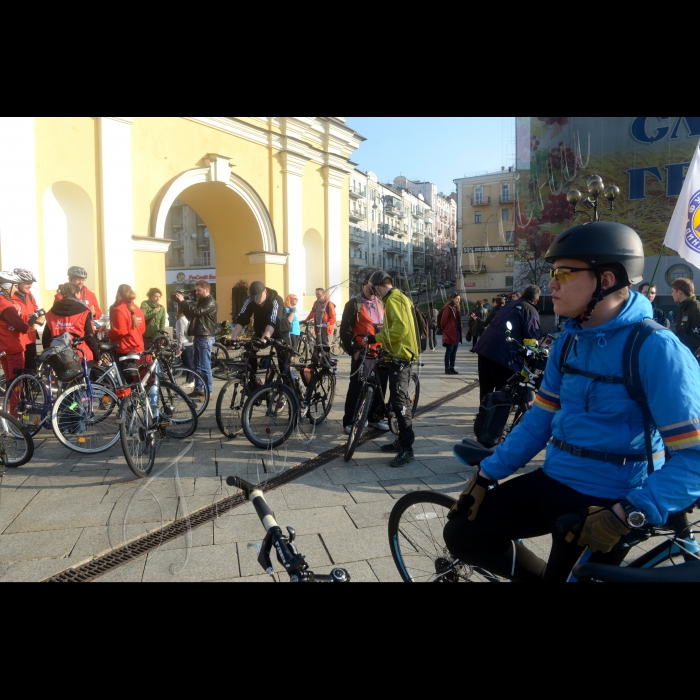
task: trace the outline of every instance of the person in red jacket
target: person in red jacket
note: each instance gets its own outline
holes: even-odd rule
[[[99,346],[94,331],[92,314],[80,300],[80,290],[77,285],[69,283],[60,286],[61,298],[46,315],[46,325],[42,337],[42,343],[45,349],[50,347],[52,341],[67,333],[86,339],[80,349],[85,353],[87,362],[92,362],[100,357]]]
[[[313,322],[315,325],[314,329],[318,336],[319,331],[318,327],[321,326],[320,338],[323,345],[329,345],[329,339],[333,338],[337,320],[335,304],[328,298],[324,289],[319,288],[315,291],[317,300],[313,306],[311,312],[305,322]]]
[[[461,321],[461,298],[459,294],[453,294],[449,302],[444,308],[440,321],[443,332],[443,345],[446,349],[445,362],[445,374],[450,375],[455,375],[459,374],[455,369],[456,356],[459,345],[463,343],[463,329]]]
[[[33,285],[37,280],[32,272],[28,270],[17,268],[13,272],[20,280],[12,298],[13,303],[19,303],[21,310],[20,314],[24,320],[28,322],[29,318],[34,315],[39,311],[39,307],[31,291]],[[37,351],[36,342],[39,334],[35,328],[31,328],[23,339],[25,347],[25,369],[32,371],[36,371],[37,367]],[[36,326],[43,326],[45,322],[45,318],[37,318]]]
[[[26,322],[21,315],[21,308],[19,302],[13,302],[12,298],[14,286],[20,282],[20,278],[12,272],[0,272],[0,352],[6,353],[1,360],[8,387],[15,377],[15,369],[23,370],[25,366],[25,343],[24,338],[29,331],[36,323],[37,317],[33,314]],[[16,399],[10,401],[10,412],[13,413],[16,406]]]
[[[88,289],[85,283],[88,277],[87,271],[80,267],[77,266],[69,268],[68,273],[69,283],[74,284],[80,288],[80,295],[79,299],[83,302],[92,313],[94,320],[100,320],[103,315],[96,296],[92,291]],[[63,298],[59,291],[55,298],[55,302],[59,301]]]
[[[117,355],[139,354],[145,351],[143,335],[146,329],[146,323],[143,311],[134,304],[137,295],[129,285],[121,285],[118,289],[115,303],[110,309],[111,329],[108,334],[112,342],[120,345],[119,350],[115,351]]]

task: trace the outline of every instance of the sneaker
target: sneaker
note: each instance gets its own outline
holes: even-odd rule
[[[183,387],[185,389],[193,389],[195,388],[195,384],[193,381],[192,383],[184,384]]]
[[[344,432],[348,435],[352,434],[353,426],[345,426],[344,428]]]
[[[392,444],[385,445],[380,448],[382,452],[393,453],[401,453],[402,449],[399,439],[397,438]]]
[[[409,448],[410,449],[402,449],[395,459],[390,463],[390,467],[395,468],[400,468],[404,467],[413,462],[415,458],[414,455],[413,450]]]
[[[370,427],[383,432],[390,432],[390,427],[387,422],[380,420],[372,422],[368,423]]]

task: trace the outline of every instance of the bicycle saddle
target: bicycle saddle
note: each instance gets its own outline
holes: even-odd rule
[[[652,583],[656,582],[679,583],[695,583],[700,582],[700,562],[691,562],[679,565],[649,569],[644,569],[625,567],[621,567],[599,564],[585,564],[575,567],[573,572],[578,580],[593,579],[597,581],[616,583]]]
[[[138,361],[142,358],[140,354],[131,354],[119,358],[119,362],[134,361]]]
[[[119,344],[99,344],[99,350],[103,352],[108,352],[112,350],[120,348]]]
[[[494,454],[494,451],[484,447],[475,441],[465,438],[460,445],[455,445],[453,452],[456,458],[463,463],[469,466],[478,466],[484,460]]]

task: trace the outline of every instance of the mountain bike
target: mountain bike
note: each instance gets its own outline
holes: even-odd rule
[[[228,382],[222,388],[217,401],[216,412],[217,424],[221,433],[229,439],[235,439],[243,432],[242,417],[243,408],[250,395],[264,384],[258,377],[256,369],[260,369],[266,372],[265,381],[272,377],[276,370],[273,356],[260,356],[253,341],[242,344],[238,360],[225,362]]]
[[[290,346],[270,338],[269,343],[277,350],[279,362],[278,373],[263,386],[255,390],[248,398],[243,408],[242,417],[243,430],[250,443],[261,449],[277,448],[288,440],[300,419],[307,419],[311,425],[318,426],[324,422],[332,409],[335,397],[336,387],[337,360],[329,360],[323,352],[314,354],[308,366],[296,366],[296,369],[302,369],[303,379],[296,374],[291,365],[294,352]]]
[[[125,458],[130,469],[138,478],[146,478],[152,471],[160,441],[167,439],[185,440],[197,431],[198,418],[194,403],[180,388],[160,380],[160,362],[169,359],[167,350],[157,350],[116,358],[120,383],[117,394],[121,400],[120,415],[120,437]]]
[[[364,383],[355,412],[351,431],[347,441],[344,459],[348,463],[352,458],[359,444],[362,435],[368,424],[373,406],[376,404],[376,395],[381,396],[381,403],[392,433],[399,436],[399,424],[390,400],[383,395],[382,384],[380,376],[383,360],[402,369],[408,364],[395,359],[379,347],[375,350],[369,349],[365,350],[361,367]],[[409,394],[412,404],[412,417],[414,417],[418,408],[420,397],[420,379],[412,370],[409,381]]]
[[[402,579],[407,583],[427,582],[432,583],[486,582],[499,583],[505,581],[480,567],[458,561],[447,549],[443,537],[448,515],[457,500],[447,495],[430,491],[420,491],[408,494],[397,502],[390,516],[388,535],[393,558]],[[634,577],[633,570],[673,566],[685,563],[700,563],[700,547],[695,539],[700,521],[689,522],[688,515],[696,507],[700,507],[699,502],[686,512],[673,514],[663,527],[650,527],[643,530],[634,530],[622,540],[620,546],[634,551],[633,559],[622,569],[630,569],[630,580]],[[476,467],[494,452],[466,438],[462,444],[470,449],[465,461],[471,466]],[[587,578],[600,580],[605,575],[610,576],[609,568],[616,569],[621,567],[605,567],[601,570],[600,565],[586,564],[590,568],[576,569],[572,581],[577,579],[577,571]],[[648,551],[634,548],[656,537],[665,540]],[[585,564],[590,552],[586,551],[580,563]],[[659,573],[647,574],[652,581]]]
[[[262,546],[258,548],[259,554],[258,562],[267,575],[274,578],[274,569],[271,558],[273,547],[279,562],[289,576],[291,583],[349,583],[351,579],[350,575],[346,570],[337,568],[333,570],[329,576],[317,575],[310,570],[305,558],[298,550],[294,544],[296,537],[296,531],[290,527],[286,528],[288,535],[284,535],[264,497],[262,490],[238,477],[230,477],[226,480],[228,485],[244,491],[246,497],[253,505],[267,533]]]
[[[119,441],[118,411],[119,403],[117,395],[107,387],[92,383],[85,353],[80,346],[84,343],[84,338],[73,338],[72,348],[79,358],[83,373],[66,384],[58,381],[48,363],[40,362],[37,373],[20,373],[10,385],[4,398],[4,409],[18,421],[32,438],[44,428],[53,431],[59,441],[70,450],[82,454],[98,454],[106,451]]]

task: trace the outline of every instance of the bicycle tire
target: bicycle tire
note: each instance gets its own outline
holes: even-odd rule
[[[209,390],[208,383],[199,373],[194,370],[184,367],[172,368],[172,377],[167,379],[186,394],[190,384],[193,392],[197,381],[199,381],[205,395],[201,404],[195,404],[197,416],[201,418],[208,408],[211,400],[211,394]]]
[[[216,413],[217,426],[222,434],[229,439],[235,439],[241,435],[243,431],[242,420],[242,410],[247,400],[247,392],[244,384],[239,377],[228,382],[222,389],[217,400]]]
[[[318,374],[310,386],[306,394],[308,410],[308,415],[310,423],[315,426],[321,425],[328,417],[333,407],[336,389],[336,377],[332,372],[325,370]]]
[[[0,411],[0,461],[5,466],[9,468],[18,468],[28,463],[32,458],[34,454],[34,443],[32,438],[17,419],[4,411]],[[7,424],[12,424],[12,429],[6,426]]]
[[[499,437],[498,443],[505,441],[512,431],[523,419],[527,409],[521,403],[514,403],[505,425]]]
[[[414,418],[418,408],[420,399],[420,381],[416,374],[412,374],[409,383],[409,396],[411,397],[412,409],[412,418]],[[400,432],[398,421],[395,413],[391,409],[389,423],[390,429],[393,434],[398,436]]]
[[[119,401],[116,394],[103,385],[93,385],[91,398],[86,385],[77,385],[68,389],[58,397],[51,414],[51,424],[58,441],[72,451],[81,454],[99,454],[108,450],[120,440]]]
[[[306,336],[302,335],[300,339],[298,350],[296,354],[297,362],[301,364],[305,364],[309,362],[309,345]]]
[[[48,401],[46,387],[35,375],[21,375],[12,381],[7,390],[3,402],[3,410],[19,422],[32,438],[38,434],[44,426],[51,413],[51,405]],[[15,407],[15,413],[9,410],[13,395],[17,400]],[[40,399],[44,403],[39,403],[36,399]]]
[[[222,359],[223,360],[229,361],[229,353],[226,347],[220,343],[215,343],[213,346],[211,356],[211,365],[212,367],[219,363]]]
[[[467,582],[473,578],[475,571],[472,567],[458,564],[453,567],[455,560],[447,549],[442,536],[447,520],[447,515],[456,501],[449,496],[431,491],[418,491],[406,495],[398,501],[391,512],[388,529],[389,540],[393,560],[404,583],[437,582],[454,583]]]
[[[165,428],[165,434],[169,437],[179,440],[185,439],[195,434],[198,428],[198,417],[195,404],[182,389],[168,382],[161,381],[159,389],[159,405],[161,421],[168,424]]]
[[[117,383],[111,373],[112,367],[93,367],[90,371],[90,380],[93,385],[100,385],[106,387],[115,394],[118,388]]]
[[[374,401],[374,387],[365,385],[363,388],[353,422],[352,428],[346,446],[344,458],[345,462],[349,462],[352,458],[359,444],[360,439],[368,423],[369,417]]]
[[[260,449],[274,449],[285,443],[291,435],[294,429],[299,410],[299,403],[295,393],[288,386],[280,385],[265,385],[259,388],[248,397],[242,412],[242,421],[243,431],[250,443]]]
[[[7,386],[7,382],[5,374],[1,364],[0,365],[0,398],[3,398],[5,395]]]
[[[139,478],[147,478],[152,472],[155,462],[157,448],[156,443],[156,433],[149,429],[149,421],[146,407],[140,403],[139,398],[133,396],[123,404],[121,415],[122,421],[120,427],[121,444],[125,459],[131,471]]]

